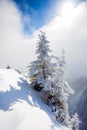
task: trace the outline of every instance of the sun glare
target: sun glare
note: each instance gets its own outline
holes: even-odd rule
[[[61,18],[64,24],[66,24],[68,26],[72,26],[74,22],[75,14],[75,7],[74,3],[70,2],[72,1],[66,1],[68,2],[64,2],[62,5],[60,10]]]
[[[72,15],[74,8],[74,6],[72,2],[66,2],[65,4],[64,2],[61,8],[61,15],[65,17],[70,17],[68,16]]]

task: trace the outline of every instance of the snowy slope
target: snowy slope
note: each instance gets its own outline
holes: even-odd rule
[[[26,79],[20,74],[14,70],[10,69],[1,69],[0,72],[0,130],[67,130],[67,128],[61,125],[57,122],[56,121],[53,115],[53,114],[48,106],[43,102],[42,101],[40,97],[39,99],[39,92],[37,92],[31,89]]]

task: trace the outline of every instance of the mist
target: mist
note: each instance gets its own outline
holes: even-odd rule
[[[18,69],[24,73],[28,71],[27,67],[30,63],[32,61],[36,58],[35,53],[36,43],[38,38],[38,34],[40,30],[42,30],[46,32],[47,37],[50,42],[50,47],[53,52],[54,55],[59,56],[60,52],[63,47],[66,53],[66,60],[67,66],[66,77],[69,79],[74,79],[82,77],[87,77],[87,62],[86,58],[87,54],[87,2],[82,2],[74,8],[74,11],[72,15],[65,20],[65,17],[64,17],[60,15],[60,17],[57,13],[56,16],[51,19],[48,23],[39,29],[38,30],[34,30],[32,36],[24,33],[22,19],[23,17],[21,11],[20,11],[15,3],[11,1],[5,0],[1,0],[0,3],[0,68],[4,68],[8,65],[12,67],[13,68]]]

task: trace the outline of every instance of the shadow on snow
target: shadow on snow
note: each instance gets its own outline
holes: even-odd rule
[[[19,81],[17,81],[17,85],[21,88],[19,89],[15,89],[14,86],[10,85],[9,84],[10,90],[8,90],[4,92],[5,91],[0,91],[0,109],[5,111],[12,110],[12,106],[17,102],[23,102],[20,100],[23,100],[30,104],[31,105],[37,106],[36,99],[37,98],[32,98],[32,99],[31,101],[29,97],[35,97],[31,95],[31,91],[28,90],[31,90],[27,87],[29,87],[29,84],[27,84],[27,81],[22,78],[21,77]]]
[[[6,92],[0,91],[0,109],[4,111],[9,111],[13,110],[12,106],[18,102],[21,102],[21,104],[23,99],[25,101],[32,106],[37,107],[38,107],[46,112],[50,118],[53,123],[53,125],[49,127],[53,128],[51,129],[56,129],[54,128],[55,126],[55,120],[53,120],[53,117],[50,113],[51,109],[50,111],[48,107],[44,102],[44,106],[43,103],[41,100],[42,100],[38,95],[36,99],[36,96],[34,96],[35,93],[39,93],[40,92],[33,91],[27,82],[27,81],[22,78],[21,77],[19,81],[17,81],[17,85],[21,88],[19,89],[15,89],[14,86],[10,85],[9,84],[10,90],[4,91]],[[61,125],[60,126],[61,128]]]

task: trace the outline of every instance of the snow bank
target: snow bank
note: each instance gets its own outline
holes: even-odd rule
[[[37,92],[31,89],[25,77],[24,77],[20,74],[14,70],[12,69],[1,69],[0,72],[0,130],[67,130],[67,128],[59,124],[58,123],[53,115],[53,114],[48,106],[40,99],[38,95],[39,92]]]

